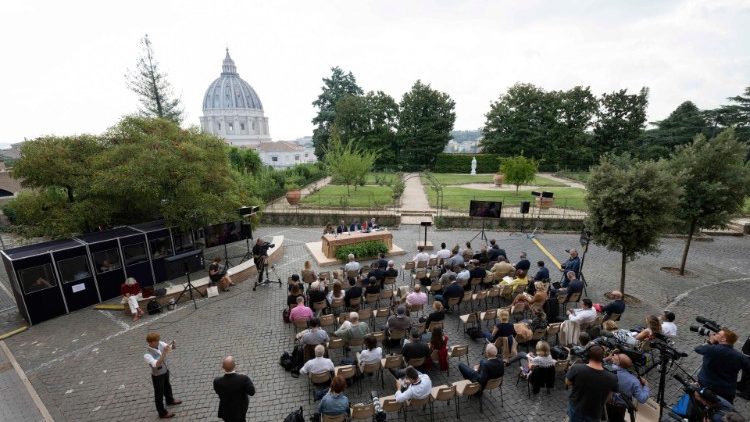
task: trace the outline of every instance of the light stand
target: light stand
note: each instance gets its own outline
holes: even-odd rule
[[[252,226],[250,220],[259,210],[259,206],[244,206],[238,209],[240,216],[244,219],[246,219],[247,223],[242,222],[242,231],[245,237],[247,250],[245,255],[241,258],[240,263],[244,262],[251,259],[253,257],[250,245],[250,241],[253,239]],[[247,228],[247,232],[243,231],[246,226]]]
[[[245,239],[246,241],[246,254],[241,258],[240,263],[250,260],[253,257],[250,242],[253,238],[252,231],[252,227],[249,222],[247,225],[249,231],[248,234]]]
[[[485,220],[483,217],[482,222],[482,228],[479,233],[478,233],[473,237],[470,240],[470,242],[477,238],[478,236],[482,236],[479,238],[485,242],[485,244],[488,240],[488,239],[485,232]]]
[[[228,252],[227,244],[226,243],[222,246],[224,246],[224,250],[225,254],[224,261],[225,262],[224,269],[225,271],[232,267],[233,265],[229,259]]]
[[[188,292],[191,300],[192,300],[195,309],[197,310],[197,305],[196,300],[193,294],[193,291],[197,292],[201,297],[205,297],[191,282],[190,274],[189,269],[187,263],[182,263],[184,264],[185,274],[187,278],[187,282],[183,290],[180,294],[175,301],[175,304],[179,303],[180,300],[185,293]]]

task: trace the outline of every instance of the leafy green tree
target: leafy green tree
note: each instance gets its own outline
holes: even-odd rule
[[[747,86],[742,94],[732,97],[727,98],[732,104],[721,107],[721,113],[724,121],[723,122],[725,127],[734,127],[736,135],[741,141],[750,142],[750,86]]]
[[[372,151],[366,151],[357,147],[351,139],[347,143],[342,142],[335,125],[332,129],[332,134],[330,142],[324,151],[325,163],[328,170],[334,180],[345,183],[347,187],[347,195],[350,191],[349,186],[354,185],[356,191],[357,185],[361,184],[371,170],[377,158],[377,153]]]
[[[612,152],[619,154],[635,150],[636,141],[640,138],[643,129],[646,123],[646,110],[648,103],[648,89],[643,87],[638,94],[628,94],[626,89],[602,95],[596,121],[592,146],[595,157],[599,157],[605,153]]]
[[[594,243],[621,254],[620,291],[625,292],[626,264],[640,255],[657,252],[661,234],[666,230],[681,191],[674,176],[666,169],[664,164],[651,161],[636,161],[626,154],[621,156],[605,155],[597,166],[592,167],[587,186],[588,194],[586,200],[588,211],[586,226],[591,230]]]
[[[745,199],[750,193],[750,165],[744,160],[748,153],[748,146],[737,141],[732,128],[724,131],[715,138],[709,141],[702,135],[697,135],[693,143],[679,147],[671,159],[670,164],[673,174],[682,174],[684,189],[675,212],[678,219],[686,224],[688,236],[685,245],[680,266],[680,275],[684,275],[685,267],[694,232],[703,228],[717,227],[726,225],[730,218],[742,209]]]
[[[379,151],[379,155],[375,165],[376,169],[394,168],[397,155],[397,148],[396,127],[398,119],[398,105],[393,98],[381,91],[375,92],[370,91],[364,96],[346,96],[339,101],[336,106],[336,113],[335,124],[339,131],[341,137],[344,141],[353,140],[357,146],[365,150]]]
[[[448,94],[435,90],[418,80],[414,84],[409,92],[405,93],[400,103],[398,134],[400,149],[399,162],[406,168],[425,168],[432,164],[438,153],[442,152],[450,139],[455,121],[455,103]]]
[[[243,174],[256,174],[263,166],[262,160],[256,150],[248,148],[228,147],[228,156],[232,167]]]
[[[652,159],[664,158],[671,154],[675,147],[680,145],[689,144],[697,134],[708,134],[710,130],[704,114],[693,102],[686,101],[679,105],[666,119],[654,123],[657,127],[644,133],[642,144],[638,152],[641,157]]]
[[[330,77],[323,79],[323,83],[322,92],[312,104],[319,109],[316,116],[312,119],[312,123],[317,126],[313,132],[313,144],[315,149],[315,153],[319,160],[323,160],[323,155],[331,136],[331,127],[334,123],[336,116],[336,105],[340,100],[346,96],[359,96],[363,94],[362,89],[357,85],[355,77],[351,72],[346,73],[338,66],[331,69],[332,73]]]
[[[179,98],[174,97],[171,85],[167,79],[167,74],[161,71],[154,55],[152,44],[147,34],[141,39],[142,53],[137,62],[136,70],[128,72],[126,78],[130,89],[138,95],[140,103],[139,112],[146,117],[152,117],[163,118],[180,124],[183,117],[183,110]]]
[[[533,181],[538,168],[537,163],[533,160],[519,155],[519,156],[504,159],[500,167],[500,171],[505,175],[505,181],[516,186],[516,194],[518,194],[518,190],[520,185],[529,183]]]

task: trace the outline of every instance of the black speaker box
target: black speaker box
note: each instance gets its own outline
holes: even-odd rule
[[[522,201],[520,207],[520,213],[524,214],[528,214],[530,210],[530,201]]]

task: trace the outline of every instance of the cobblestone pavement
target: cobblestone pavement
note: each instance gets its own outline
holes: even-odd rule
[[[40,412],[29,394],[22,380],[14,369],[9,358],[1,347],[0,349],[0,398],[0,420],[7,421],[44,421],[44,417]]]
[[[176,396],[185,403],[175,408],[179,420],[216,420],[218,401],[212,389],[211,379],[220,374],[221,359],[229,353],[236,357],[240,371],[248,373],[256,384],[257,394],[251,398],[248,419],[252,421],[280,421],[296,407],[303,406],[308,417],[314,408],[307,401],[307,380],[291,378],[277,363],[282,350],[291,350],[293,333],[280,319],[286,296],[285,289],[272,284],[252,292],[252,284],[246,282],[215,298],[199,300],[197,311],[189,304],[180,305],[175,311],[147,317],[135,324],[120,313],[87,309],[40,324],[5,340],[56,421],[157,420],[148,370],[142,358],[147,331],[156,330],[167,340],[176,339],[177,348],[172,357],[172,380]],[[669,305],[677,314],[679,328],[678,349],[692,353],[680,363],[691,373],[700,362],[691,349],[704,339],[687,330],[696,315],[704,315],[735,328],[743,339],[749,333],[747,284],[750,279],[750,260],[747,256],[749,238],[721,237],[712,242],[695,242],[688,267],[693,276],[681,278],[658,270],[661,266],[678,266],[683,240],[665,238],[661,254],[641,258],[629,264],[627,292],[641,298],[642,304],[628,308],[620,325],[626,327],[641,323],[647,314],[658,312]],[[485,397],[483,414],[479,413],[477,402],[461,402],[462,420],[563,421],[567,395],[559,378],[553,393],[529,399],[524,385],[515,386],[517,371],[516,366],[506,369],[503,407],[497,392]],[[264,227],[258,231],[263,236],[284,235],[285,255],[277,264],[276,271],[282,280],[300,269],[308,256],[303,243],[319,239],[320,228]],[[605,292],[617,287],[619,278],[619,256],[593,246],[586,257],[584,271],[589,284],[588,294],[596,302],[601,302]],[[532,262],[547,258],[523,235],[489,232],[488,237],[495,237],[514,260],[520,251],[527,251]],[[450,344],[469,344],[471,364],[478,362],[482,345],[463,337],[457,329],[457,315],[447,317],[446,330]],[[578,235],[541,234],[537,237],[551,252],[563,259],[564,249],[577,246]],[[393,393],[393,378],[386,373],[384,388],[371,380],[365,380],[361,395],[352,387],[346,393],[354,403],[366,400],[371,389],[385,395]],[[404,227],[394,231],[394,243],[411,252],[423,233],[420,227]],[[452,244],[469,239],[477,232],[432,230],[427,238],[438,245],[442,240]],[[432,371],[433,385],[460,380],[456,361],[451,361],[450,376]],[[442,403],[435,405],[436,421],[455,420],[455,414]],[[668,379],[668,400],[677,398],[676,382]],[[412,420],[426,421],[430,418],[422,411],[409,413]],[[737,405],[743,414],[750,415],[749,402],[738,400]],[[240,256],[245,252],[244,244],[232,247],[231,254]],[[655,387],[658,374],[653,370],[648,376]],[[410,258],[411,254],[396,258],[399,264]],[[338,363],[342,356],[336,351],[332,358]],[[1,413],[0,420],[9,420]]]

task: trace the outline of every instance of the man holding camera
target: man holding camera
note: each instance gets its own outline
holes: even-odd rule
[[[750,357],[749,357],[734,349],[734,345],[738,338],[737,334],[726,327],[722,327],[720,331],[710,334],[706,344],[695,347],[695,353],[703,355],[703,363],[698,378],[700,385],[708,388],[731,403],[733,403],[736,393],[737,376],[741,369],[745,373],[750,373]]]
[[[253,288],[254,291],[257,286],[263,284],[263,274],[265,269],[268,262],[268,255],[267,255],[269,248],[276,246],[264,241],[260,238],[258,238],[254,246],[252,251],[254,259],[254,263],[258,272],[258,278]]]
[[[167,406],[180,405],[182,401],[174,399],[169,378],[169,371],[167,358],[171,351],[175,349],[175,340],[168,344],[160,340],[160,334],[151,331],[146,338],[148,345],[147,351],[144,355],[144,359],[151,369],[151,373],[156,407],[160,418],[173,418],[175,414],[166,410],[164,403],[165,398]]]
[[[629,356],[623,353],[616,352],[604,360],[613,364],[618,380],[618,392],[611,397],[607,402],[606,408],[609,422],[624,422],[626,412],[633,410],[633,398],[642,404],[649,399],[650,390],[647,382],[644,378],[633,375],[629,370],[633,365],[632,361]]]

